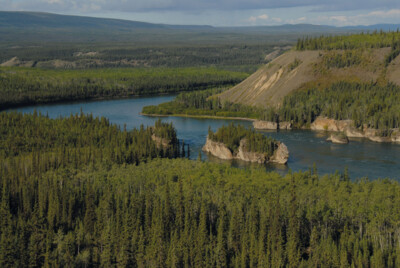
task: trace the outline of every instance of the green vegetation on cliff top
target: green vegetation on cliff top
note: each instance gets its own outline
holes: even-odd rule
[[[248,152],[254,152],[263,153],[267,156],[272,156],[278,145],[277,141],[260,133],[256,133],[254,129],[248,129],[240,125],[236,125],[232,123],[227,126],[223,126],[214,133],[210,128],[208,134],[208,138],[216,142],[220,142],[226,145],[233,153],[237,153],[241,142],[244,138],[246,140],[244,149]]]

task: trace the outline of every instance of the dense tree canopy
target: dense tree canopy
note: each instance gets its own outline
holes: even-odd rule
[[[208,138],[214,141],[223,143],[233,152],[237,153],[241,140],[246,139],[246,145],[245,149],[250,152],[255,152],[264,153],[268,156],[272,156],[278,145],[277,141],[260,133],[255,132],[255,130],[250,128],[246,128],[242,126],[231,123],[227,126],[223,126],[214,133],[210,128],[208,134]]]
[[[400,42],[400,35],[399,31],[393,32],[375,31],[371,33],[365,33],[346,35],[325,36],[315,37],[307,37],[298,39],[296,46],[296,50],[322,50],[345,49],[343,50],[352,49],[375,48],[393,47]]]
[[[303,85],[302,88],[291,93],[284,98],[282,105],[278,108],[268,108],[264,109],[260,108],[226,102],[222,104],[217,97],[209,97],[213,94],[217,94],[220,91],[202,91],[190,93],[181,93],[176,99],[171,102],[161,104],[157,106],[148,106],[143,108],[143,112],[147,114],[203,115],[218,116],[241,117],[251,118],[272,121],[286,121],[291,122],[297,127],[309,126],[317,116],[325,116],[332,119],[341,120],[349,119],[354,120],[355,126],[359,127],[365,124],[369,127],[383,130],[382,133],[386,133],[392,129],[400,127],[400,87],[391,83],[383,85],[376,83],[368,83],[350,82],[340,81],[323,88],[313,85]]]
[[[369,127],[377,129],[387,130],[400,127],[400,88],[393,84],[381,85],[374,83],[363,83],[337,82],[326,88],[321,89],[313,88],[295,91],[284,98],[283,105],[277,112],[281,121],[291,121],[301,126],[305,124],[310,124],[317,116],[322,115],[334,119],[340,120],[353,119],[357,128],[365,124]]]
[[[0,68],[0,107],[3,109],[14,106],[49,102],[81,100],[99,98],[125,97],[149,94],[161,94],[202,89],[225,85],[231,85],[241,81],[247,77],[247,73],[220,70],[213,68],[140,68],[135,69],[131,68],[75,70],[52,70],[32,68]]]
[[[180,93],[173,101],[160,104],[156,106],[153,105],[144,107],[142,112],[145,114],[179,115],[211,116],[233,117],[256,118],[260,118],[263,114],[263,109],[229,102],[222,102],[216,95],[227,89],[225,88],[217,88],[201,91]]]
[[[155,127],[140,128],[129,131],[120,129],[115,125],[111,125],[106,118],[94,118],[90,115],[78,114],[72,115],[68,118],[50,119],[35,112],[33,115],[17,113],[0,113],[0,152],[1,168],[12,169],[13,165],[17,165],[16,175],[27,175],[38,172],[70,165],[81,167],[99,162],[107,165],[127,163],[137,164],[148,159],[159,157],[178,157],[180,153],[179,143],[173,126],[159,121]],[[159,147],[152,135],[169,141],[168,145]]]
[[[350,182],[346,173],[320,177],[314,172],[296,173],[282,177],[275,173],[266,173],[262,170],[243,170],[221,165],[185,160],[155,160],[138,166],[113,166],[110,171],[99,165],[93,170],[78,170],[68,167],[29,177],[14,177],[8,172],[2,171],[1,224],[1,265],[34,266],[56,266],[183,267],[187,266],[202,267],[206,266],[219,267],[308,267],[312,266],[323,267],[397,267],[399,263],[399,196],[400,189],[398,183],[387,180]]]
[[[50,266],[107,267],[113,266],[124,267],[286,267],[352,267],[398,267],[400,262],[400,242],[398,234],[400,218],[400,185],[387,179],[370,182],[365,178],[352,183],[346,171],[342,174],[318,176],[316,168],[309,171],[281,176],[276,173],[267,173],[262,169],[239,169],[228,166],[181,159],[159,159],[164,156],[175,157],[179,152],[174,141],[168,149],[158,145],[152,136],[157,135],[174,140],[176,136],[171,125],[158,122],[154,127],[128,131],[109,124],[107,120],[81,114],[67,118],[51,119],[39,114],[25,115],[14,113],[0,113],[0,216],[0,267],[33,267]],[[262,142],[257,135],[240,127],[228,126],[215,133],[215,137],[243,135],[251,140],[253,135],[256,142]]]

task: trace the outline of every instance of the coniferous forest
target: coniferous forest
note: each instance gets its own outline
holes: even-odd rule
[[[208,162],[187,159],[185,143],[179,139],[174,125],[157,120],[154,126],[142,126],[136,129],[111,124],[107,118],[81,113],[55,119],[35,111],[31,114],[0,112],[0,267],[400,267],[400,183],[390,179],[350,178],[347,168],[333,174],[321,175],[315,165],[307,170],[296,172],[288,171],[285,175],[266,171],[264,166],[241,168]],[[202,38],[189,40],[197,45],[170,44],[164,48],[163,39],[153,46],[124,43],[89,45],[56,44],[50,47],[16,46],[0,52],[1,62],[11,61],[15,67],[0,67],[0,110],[18,106],[52,102],[125,97],[150,94],[181,93],[171,102],[143,108],[143,113],[150,114],[235,117],[290,122],[294,128],[307,128],[319,115],[339,120],[352,119],[357,127],[365,125],[388,134],[391,129],[400,127],[400,87],[384,80],[372,82],[341,81],[325,84],[309,83],[285,96],[281,105],[265,109],[219,100],[218,94],[244,79],[261,64],[267,63],[271,52],[282,53],[287,41],[263,44],[250,34],[229,45],[227,40],[235,39],[234,33],[228,33],[224,42],[217,34],[215,44],[198,43]],[[363,49],[387,48],[388,53],[380,63],[387,68],[400,54],[400,33],[380,32],[300,38],[294,50],[324,50],[320,65],[327,69],[342,69],[364,64]],[[277,140],[239,125],[232,124],[207,133],[211,140],[224,143],[232,152],[237,152],[241,140],[246,139],[246,150],[272,155],[279,144]],[[304,62],[296,57],[288,67],[289,72],[294,70]],[[252,44],[240,43],[251,36]]]
[[[25,115],[14,113],[1,113],[0,120],[2,133],[1,137],[0,262],[0,267],[38,267],[42,266],[93,267],[332,267],[398,267],[400,263],[399,230],[400,214],[399,183],[389,180],[378,180],[371,182],[363,178],[352,183],[346,170],[332,175],[320,176],[316,167],[304,172],[290,173],[283,177],[275,173],[267,173],[261,169],[239,169],[228,166],[184,159],[161,159],[179,157],[179,152],[173,126],[158,122],[155,127],[129,131],[112,125],[104,118],[99,119],[81,114],[53,120],[39,114]],[[153,134],[170,141],[170,147],[165,148],[152,139]]]
[[[241,140],[244,139],[246,140],[246,149],[250,152],[255,152],[264,153],[268,156],[272,156],[274,152],[278,145],[277,141],[260,133],[256,133],[254,129],[248,129],[240,125],[236,125],[232,123],[227,126],[223,126],[214,133],[210,128],[208,131],[208,138],[215,142],[219,142],[224,144],[233,152],[237,153]]]
[[[376,83],[366,83],[350,82],[341,81],[332,84],[325,88],[321,89],[315,86],[307,87],[303,89],[295,91],[284,97],[282,105],[278,109],[274,108],[261,108],[226,102],[221,103],[218,98],[209,96],[220,92],[213,90],[185,93],[178,95],[175,100],[155,106],[148,106],[143,108],[143,112],[148,114],[214,116],[239,117],[251,118],[272,121],[286,121],[291,122],[296,126],[300,128],[311,124],[317,116],[325,116],[332,119],[341,120],[349,119],[354,120],[355,126],[359,127],[365,124],[371,128],[385,130],[389,130],[395,128],[399,128],[400,118],[400,90],[399,86],[390,83],[385,85],[381,85]]]
[[[213,89],[203,90],[192,92],[184,92],[179,94],[173,101],[164,103],[157,105],[145,106],[142,111],[145,114],[177,115],[211,116],[226,117],[235,117],[252,118],[254,119],[263,117],[265,112],[264,109],[245,105],[237,103],[227,102],[228,101],[222,102],[218,97],[212,96],[218,94],[227,89],[228,88],[215,88]]]
[[[0,110],[15,106],[64,101],[70,101],[106,98],[119,98],[153,94],[169,94],[178,92],[210,88],[219,86],[235,84],[247,77],[246,73],[221,70],[214,68],[144,68],[130,69],[126,68],[104,69],[74,70],[57,70],[14,67],[12,68],[0,68]]]

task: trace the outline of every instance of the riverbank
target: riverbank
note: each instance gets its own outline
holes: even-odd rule
[[[158,114],[150,114],[142,113],[141,111],[140,115],[154,117],[184,117],[188,118],[207,119],[214,119],[233,120],[238,120],[254,122],[258,120],[256,119],[240,117],[226,117],[220,116],[202,115],[198,115],[178,114],[172,114],[168,115]]]
[[[353,120],[337,120],[321,117],[317,117],[317,119],[311,124],[309,128],[300,128],[303,130],[310,130],[318,132],[324,131],[325,132],[331,132],[338,133],[343,132],[348,138],[364,138],[374,142],[383,143],[391,143],[400,144],[400,129],[394,129],[392,131],[391,136],[381,136],[381,131],[363,126],[363,130],[357,130],[353,125]],[[278,123],[250,118],[240,117],[226,117],[222,116],[200,115],[178,114],[165,115],[161,114],[152,114],[140,113],[140,115],[155,117],[170,117],[168,116],[190,118],[207,119],[212,119],[235,120],[249,121],[253,123],[253,127],[257,130],[296,130],[289,122],[282,122],[285,127],[280,129]]]
[[[347,145],[339,145],[324,141],[327,137],[326,133],[307,130],[294,130],[288,131],[271,131],[265,134],[284,143],[290,152],[290,156],[287,165],[267,164],[265,168],[269,171],[273,171],[284,174],[290,169],[294,171],[307,170],[315,164],[317,165],[319,174],[333,174],[336,170],[343,171],[348,165],[351,178],[361,178],[366,176],[370,179],[375,179],[386,177],[399,179],[400,169],[400,146],[394,146],[390,143],[381,143],[371,142],[365,139],[356,139],[358,142],[351,142]],[[155,105],[171,101],[175,97],[165,96],[144,97],[115,100],[82,102],[66,104],[41,105],[9,110],[32,114],[36,109],[37,113],[48,114],[49,118],[67,117],[82,111],[86,114],[91,113],[95,117],[106,117],[111,123],[123,128],[125,124],[128,130],[142,126],[152,126],[158,118],[139,115],[144,106]],[[163,117],[162,121],[173,123],[177,130],[177,134],[179,139],[190,145],[190,159],[197,160],[200,151],[204,161],[223,163],[237,167],[248,168],[259,165],[235,159],[225,161],[201,151],[204,145],[209,127],[214,131],[221,127],[235,121],[220,119],[199,119],[184,117]],[[253,120],[236,122],[247,128],[251,127]]]

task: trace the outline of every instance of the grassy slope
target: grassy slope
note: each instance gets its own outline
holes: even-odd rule
[[[309,87],[310,85],[325,86],[339,80],[363,82],[376,81],[390,81],[400,86],[399,72],[400,66],[400,59],[394,60],[386,70],[384,62],[385,56],[390,53],[390,48],[379,48],[375,49],[368,49],[362,50],[361,63],[343,68],[328,67],[324,62],[324,58],[329,53],[334,53],[339,54],[344,52],[340,50],[332,52],[319,50],[307,51],[296,51],[292,50],[282,55],[267,65],[262,67],[255,73],[238,85],[223,93],[220,96],[223,100],[255,106],[267,107],[268,106],[279,106],[286,95],[293,91],[302,87]],[[300,64],[294,68],[291,68],[296,59],[300,60]]]

